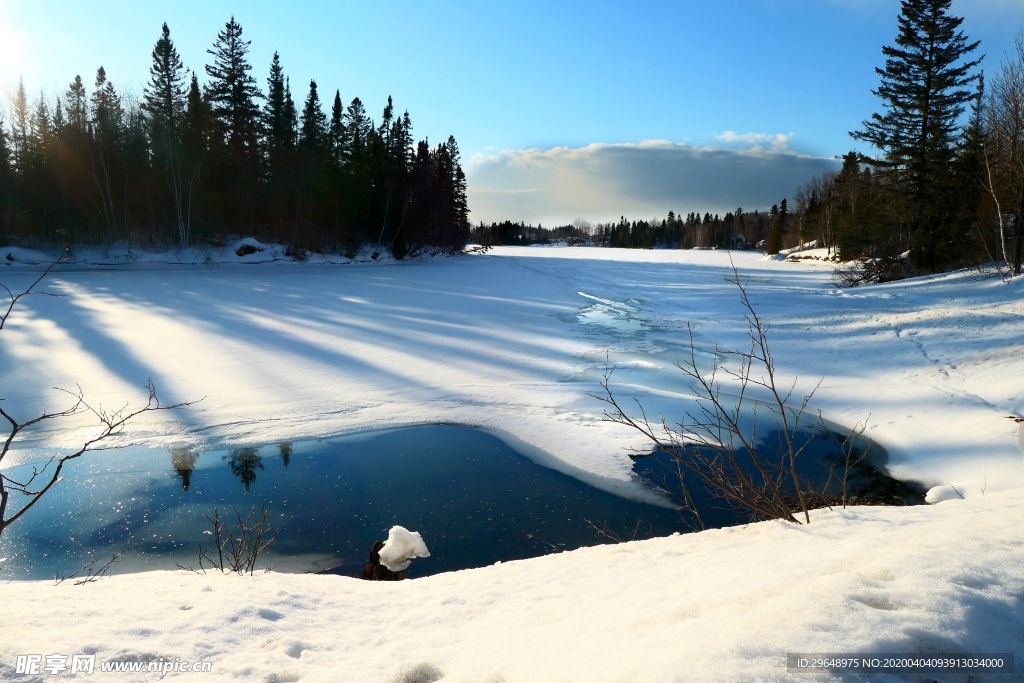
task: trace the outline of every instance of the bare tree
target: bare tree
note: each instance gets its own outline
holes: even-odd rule
[[[1015,52],[1003,65],[992,82],[986,107],[987,113],[988,142],[985,151],[987,189],[996,207],[998,226],[1003,258],[1007,265],[1012,266],[1014,275],[1021,275],[1021,255],[1024,238],[1020,217],[1024,214],[1024,31],[1017,35]],[[1013,226],[1017,231],[1012,257],[1007,251],[1007,220],[1003,210],[1016,216]]]

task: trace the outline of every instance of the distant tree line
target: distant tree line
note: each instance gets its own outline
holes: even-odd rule
[[[484,247],[501,246],[527,246],[535,244],[565,243],[571,245],[588,244],[589,224],[583,221],[575,225],[568,225],[546,228],[541,225],[535,226],[521,222],[507,221],[493,222],[488,226],[482,222],[472,229],[471,238],[477,244]]]
[[[398,258],[420,248],[455,250],[463,248],[470,233],[465,177],[455,138],[432,147],[426,139],[414,142],[409,112],[398,114],[390,97],[378,122],[371,119],[358,96],[345,107],[336,89],[329,115],[324,111],[315,79],[298,106],[276,52],[263,91],[253,76],[241,25],[232,16],[212,46],[204,84],[185,69],[165,23],[153,50],[150,78],[140,97],[116,89],[101,65],[90,88],[77,75],[63,96],[50,101],[41,96],[31,105],[21,81],[6,118],[0,112],[0,239],[68,243],[138,242],[191,246],[198,240],[218,240],[232,234],[251,235],[305,249],[352,251],[368,240],[389,247]]]
[[[789,227],[787,201],[783,198],[779,205],[775,205],[767,212],[746,212],[741,208],[723,215],[691,212],[685,217],[670,210],[665,218],[654,218],[642,220],[630,220],[622,215],[617,222],[591,224],[587,221],[578,220],[571,224],[550,228],[509,221],[476,226],[472,233],[473,240],[483,246],[544,244],[554,242],[581,245],[645,249],[661,248],[700,249],[768,249],[773,240],[781,245],[784,240],[791,241],[796,237]]]

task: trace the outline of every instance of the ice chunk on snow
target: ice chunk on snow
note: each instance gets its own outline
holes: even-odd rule
[[[391,527],[387,540],[379,552],[380,562],[391,571],[396,572],[405,570],[411,563],[412,559],[419,557],[429,557],[430,554],[419,532],[411,532],[401,526],[396,526]]]

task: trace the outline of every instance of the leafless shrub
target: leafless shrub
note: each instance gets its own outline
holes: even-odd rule
[[[95,567],[101,558],[95,558],[78,570],[66,576],[54,575],[55,586],[60,584],[69,579],[76,579],[73,585],[81,585],[97,581],[101,577],[106,575],[114,563],[118,562],[121,557],[125,554],[126,550],[122,550],[115,553],[101,565]]]
[[[606,522],[602,522],[600,526],[589,519],[583,518],[587,525],[594,533],[614,543],[621,543],[653,537],[653,531],[649,524],[647,534],[641,534],[643,520],[639,518],[629,537],[624,536],[614,529]]]
[[[237,526],[229,526],[215,507],[212,515],[204,515],[212,528],[204,533],[211,535],[213,546],[209,550],[199,543],[197,560],[199,566],[198,570],[178,564],[178,568],[205,573],[207,569],[253,575],[258,557],[275,542],[277,533],[272,527],[268,519],[269,511],[265,505],[261,505],[261,514],[256,518],[254,505],[244,520],[237,509],[233,510]]]
[[[810,522],[809,509],[824,498],[824,487],[816,489],[797,471],[797,463],[811,440],[799,437],[802,431],[828,431],[820,415],[809,415],[808,405],[821,382],[798,398],[796,380],[787,386],[781,386],[768,342],[768,326],[755,311],[746,288],[734,266],[731,281],[739,290],[748,327],[749,349],[744,351],[715,350],[711,370],[700,369],[691,326],[689,330],[689,358],[675,365],[687,379],[697,407],[686,411],[677,423],[670,423],[663,417],[652,423],[636,398],[636,412],[625,409],[610,386],[614,368],[607,366],[601,384],[604,394],[594,396],[606,404],[605,419],[628,426],[649,438],[655,449],[668,455],[677,466],[687,505],[696,510],[688,493],[686,477],[691,477],[733,507],[748,512],[755,518],[784,520],[797,523]],[[853,441],[864,432],[862,424],[848,436],[838,441],[844,453],[843,492],[853,457]],[[776,428],[778,439],[773,443],[759,443],[758,422],[765,416]]]
[[[897,256],[884,256],[880,257],[857,260],[837,266],[832,277],[833,284],[843,287],[853,287],[865,284],[890,282],[904,279],[909,276],[908,263],[903,259]]]

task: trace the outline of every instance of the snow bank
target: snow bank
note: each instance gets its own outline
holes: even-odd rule
[[[369,582],[343,577],[269,573],[246,577],[168,571],[118,576],[82,586],[35,581],[0,584],[5,600],[3,637],[0,641],[0,678],[19,680],[12,671],[18,654],[93,653],[97,659],[211,661],[212,672],[174,680],[304,681],[386,683],[430,680],[448,683],[594,681],[605,683],[648,681],[826,681],[839,677],[786,671],[787,652],[920,653],[1014,652],[1016,675],[976,676],[976,681],[1020,680],[1024,665],[1024,629],[1022,625],[1024,496],[1016,490],[917,508],[864,507],[816,512],[810,526],[774,522],[595,548],[402,582]],[[963,681],[966,677],[937,673],[874,677],[878,681]],[[154,681],[153,674],[102,676],[98,680]]]

